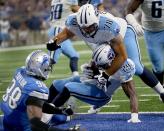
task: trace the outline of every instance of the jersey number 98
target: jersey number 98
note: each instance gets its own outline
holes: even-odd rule
[[[11,84],[7,89],[6,93],[7,94],[3,95],[2,99],[3,97],[3,101],[7,102],[8,101],[9,106],[11,109],[15,109],[17,106],[17,100],[18,102],[21,96],[21,89],[19,87],[15,87],[15,83],[16,83],[15,79],[13,79]]]

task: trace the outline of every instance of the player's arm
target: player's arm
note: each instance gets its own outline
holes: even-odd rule
[[[131,0],[127,7],[127,8],[125,12],[125,18],[129,24],[133,26],[136,31],[138,35],[138,36],[142,36],[143,35],[143,31],[142,26],[138,23],[133,14],[137,9],[140,5],[141,4],[142,4],[144,0]]]
[[[70,7],[72,12],[74,13],[78,11],[80,7],[81,6],[75,5],[71,5]]]
[[[41,121],[42,113],[42,107],[44,103],[44,100],[40,99],[39,98],[30,96],[27,100],[26,102],[27,106],[27,112],[31,125],[31,127],[32,131],[57,131],[55,130],[60,131],[64,131],[66,130],[55,128],[57,127],[51,127],[47,124],[46,124]]]
[[[111,40],[110,42],[111,46],[115,53],[115,57],[111,64],[111,66],[106,69],[105,72],[110,76],[112,75],[119,70],[119,69],[123,64],[127,58],[127,54],[123,43],[123,39],[122,39],[121,35],[118,35],[118,36]]]
[[[128,5],[125,12],[126,16],[128,14],[132,14],[139,8],[140,4],[142,4],[144,0],[131,0],[128,4]]]
[[[129,99],[130,99],[130,103],[131,115],[131,119],[128,120],[128,122],[136,123],[141,122],[138,117],[138,101],[136,92],[135,87],[133,80],[130,80],[130,81],[123,83],[122,82],[122,87],[124,91],[124,92]]]
[[[73,37],[74,35],[74,33],[69,30],[69,29],[65,27],[62,31],[63,32],[61,32],[56,36],[52,39],[57,42],[55,43],[58,45],[61,45],[59,44],[66,40]]]

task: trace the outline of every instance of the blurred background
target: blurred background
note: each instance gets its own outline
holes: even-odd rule
[[[0,2],[0,48],[10,47],[14,46],[31,45],[38,44],[42,44],[48,41],[47,35],[47,31],[49,27],[49,20],[50,4],[51,0],[2,0]],[[128,0],[110,0],[110,5],[108,5],[108,10],[115,15],[121,17],[123,17],[123,12],[126,7]],[[84,0],[80,0],[82,1],[79,1],[79,5],[83,4],[87,1]]]

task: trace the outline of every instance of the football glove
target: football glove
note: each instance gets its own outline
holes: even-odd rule
[[[129,13],[126,17],[127,22],[135,28],[133,29],[135,29],[138,36],[143,36],[144,32],[141,25],[137,22],[134,16],[135,15],[130,14]]]
[[[131,123],[137,123],[141,122],[139,118],[138,117],[138,113],[132,113],[131,115],[131,119],[130,119],[126,122]]]
[[[81,64],[81,69],[83,76],[84,77],[90,79],[92,79],[94,75],[93,71],[90,64],[86,63],[82,65]]]
[[[104,72],[102,70],[100,75],[97,75],[93,78],[97,79],[97,87],[100,89],[104,90],[106,92],[107,91],[108,81],[109,76]]]
[[[59,49],[57,48],[61,48],[61,46],[59,45],[57,45],[57,39],[54,40],[52,39],[48,42],[47,42],[46,46],[47,44],[47,48],[49,51],[53,51]]]

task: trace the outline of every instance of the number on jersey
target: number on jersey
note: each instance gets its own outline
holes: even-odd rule
[[[50,20],[60,19],[62,15],[63,8],[63,4],[58,4],[51,6],[51,9]]]
[[[11,84],[7,89],[6,93],[7,94],[3,95],[2,99],[3,97],[3,101],[7,102],[8,100],[8,104],[11,109],[15,109],[17,106],[17,100],[18,102],[20,98],[22,93],[21,94],[21,89],[19,87],[15,87],[16,82],[15,79],[13,79]]]

